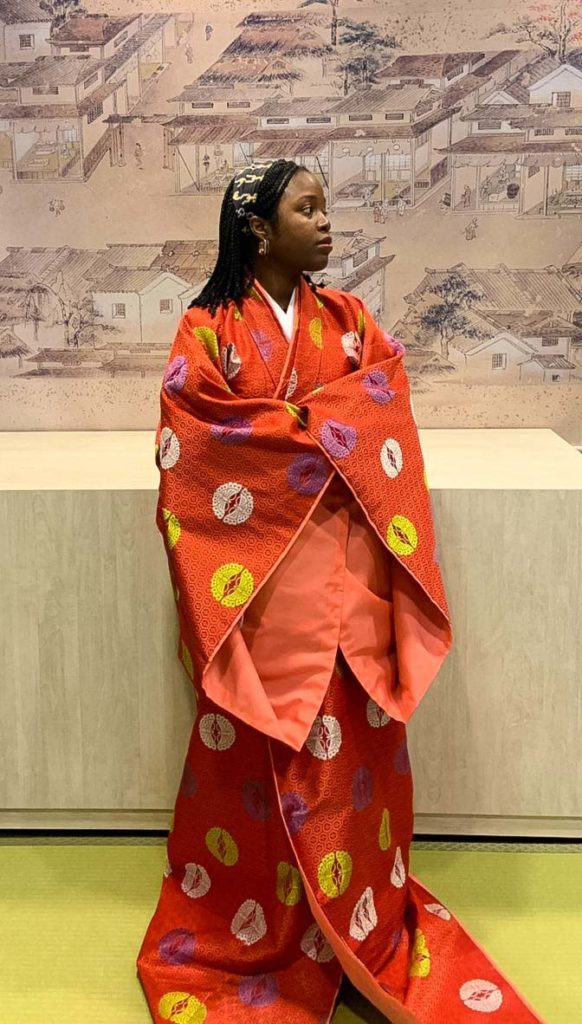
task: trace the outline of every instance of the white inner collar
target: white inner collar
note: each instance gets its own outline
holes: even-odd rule
[[[275,313],[283,331],[288,340],[292,338],[293,331],[294,317],[297,288],[296,286],[291,296],[287,310],[284,310],[274,298],[263,288],[263,291]]]

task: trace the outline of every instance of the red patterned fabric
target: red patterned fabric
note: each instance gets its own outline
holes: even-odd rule
[[[477,1024],[487,1014],[495,1024],[534,1024],[540,1021],[463,929],[448,909],[408,874],[412,821],[412,784],[404,724],[390,719],[365,693],[343,661],[338,663],[320,711],[301,753],[226,715],[201,692],[167,846],[168,859],[158,904],[139,952],[138,970],[154,1023],[174,1021],[178,1024],[282,1024],[323,1024],[330,1021],[343,972],[393,1024]]]
[[[189,309],[181,319],[170,355],[161,395],[161,414],[157,432],[158,460],[161,471],[157,524],[164,537],[176,593],[181,638],[178,656],[206,689],[205,670],[249,603],[286,554],[335,471],[349,486],[386,548],[386,558],[395,558],[405,571],[403,606],[419,611],[414,625],[405,609],[397,618],[399,671],[393,692],[386,693],[386,711],[406,721],[437,673],[452,643],[448,611],[436,553],[430,500],[416,425],[410,407],[408,378],[402,364],[403,347],[376,325],[359,298],[325,288],[316,296],[303,280],[298,292],[296,337],[287,345],[271,307],[256,293],[212,317],[205,310]],[[216,688],[206,693],[220,705],[225,699]],[[384,707],[382,693],[374,693],[375,699]],[[245,718],[243,708],[227,707]]]
[[[317,296],[301,283],[295,337],[287,344],[271,308],[256,292],[215,317],[194,308],[181,318],[164,377],[157,441],[160,488],[157,522],[165,540],[180,626],[179,657],[194,683],[198,706],[168,842],[168,858],[159,901],[138,954],[138,972],[155,1024],[238,1024],[258,1020],[265,1024],[320,1024],[330,1021],[342,973],[394,1024],[471,1024],[487,1013],[500,1024],[535,1024],[539,1019],[443,905],[407,873],[412,832],[412,784],[404,723],[433,679],[452,642],[448,612],[436,554],[429,496],[399,343],[379,330],[357,297],[325,289]],[[257,595],[267,590],[334,473],[340,476],[383,544],[378,556],[390,559],[392,570],[396,672],[371,695],[340,653],[304,743],[284,742],[216,682],[217,654]],[[351,615],[363,614],[352,602]]]

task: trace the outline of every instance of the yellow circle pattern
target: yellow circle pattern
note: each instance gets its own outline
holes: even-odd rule
[[[214,827],[208,831],[205,841],[207,847],[210,852],[219,862],[228,867],[235,865],[238,861],[239,857],[239,851],[236,843],[230,834],[225,830],[219,827]]]
[[[318,317],[311,320],[309,326],[309,331],[310,337],[315,346],[320,350],[323,346],[323,327],[321,318]]]
[[[416,551],[418,544],[418,534],[415,526],[410,520],[403,516],[399,515],[395,515],[392,519],[387,529],[386,540],[389,547],[398,555],[406,557],[411,555]]]
[[[203,1024],[207,1016],[207,1009],[205,1005],[190,993],[177,991],[164,994],[158,1003],[158,1009],[162,1019],[176,1024]]]
[[[218,358],[219,352],[218,339],[216,334],[211,328],[203,326],[194,328],[194,335],[205,347],[210,358],[214,360]]]
[[[211,581],[211,592],[216,601],[225,607],[237,607],[245,603],[254,591],[254,580],[252,574],[242,565],[238,563],[226,563],[216,570]]]
[[[335,851],[326,855],[321,861],[318,868],[318,881],[320,888],[324,894],[331,898],[336,898],[344,894],[351,881],[353,864],[351,856],[345,851]]]
[[[175,546],[179,539],[181,534],[181,528],[178,518],[168,509],[163,508],[162,513],[165,521],[169,548],[171,549]]]

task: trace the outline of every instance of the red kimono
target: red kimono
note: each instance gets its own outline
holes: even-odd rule
[[[257,284],[242,301],[215,313],[193,307],[180,321],[164,377],[155,451],[161,479],[156,522],[165,540],[180,629],[178,656],[196,687],[198,706],[175,810],[161,895],[138,956],[138,971],[154,1022],[238,1024],[258,1013],[265,1023],[314,1024],[330,1020],[343,973],[394,1024],[468,1024],[487,1012],[502,1024],[532,1024],[539,1019],[447,910],[407,872],[413,823],[412,784],[404,725],[432,682],[452,643],[449,616],[435,546],[431,506],[400,344],[379,329],[358,297],[329,289],[313,292],[303,278],[297,292],[294,332],[287,339],[267,297]]]

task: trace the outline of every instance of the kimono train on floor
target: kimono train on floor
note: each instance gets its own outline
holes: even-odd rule
[[[501,1024],[533,1024],[541,1021],[446,908],[409,873],[413,791],[405,724],[434,679],[451,645],[450,622],[435,544],[430,498],[399,343],[382,332],[358,298],[329,289],[312,290],[303,279],[295,292],[289,323],[257,283],[241,302],[216,312],[189,309],[180,322],[164,376],[156,448],[160,477],[157,523],[165,541],[180,630],[178,655],[197,692],[197,709],[168,841],[168,857],[158,904],[139,951],[138,972],[154,1022],[185,1024],[320,1024],[330,1021],[343,974],[394,1024],[475,1024],[486,1014]]]

